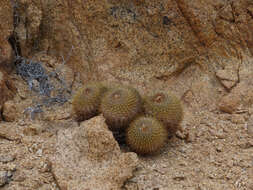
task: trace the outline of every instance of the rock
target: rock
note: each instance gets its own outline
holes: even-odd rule
[[[212,25],[211,25],[210,21],[207,16],[203,13],[211,11],[211,4],[202,2],[203,1],[195,0],[188,1],[186,0],[180,0],[176,3],[184,16],[190,20],[188,21],[196,35],[199,41],[205,45],[208,46],[214,42],[216,40],[217,36]],[[200,9],[202,10],[200,11],[196,11]]]
[[[12,141],[16,140],[19,141],[21,137],[20,134],[21,136],[21,131],[17,131],[16,126],[12,124],[14,123],[5,122],[1,122],[0,129],[0,138],[2,138]]]
[[[223,97],[222,98],[219,103],[219,109],[224,112],[228,113],[232,114],[231,113],[235,112],[237,108],[238,108],[241,102],[240,96],[239,98],[237,95],[233,94],[229,94]]]
[[[10,100],[6,102],[5,102],[3,106],[3,116],[4,120],[8,122],[12,122],[16,120],[18,117],[17,109],[17,105],[14,101]]]
[[[237,70],[229,69],[231,70],[227,69],[223,69],[225,70],[219,70],[216,72],[216,76],[217,76],[221,83],[225,88],[229,90],[233,87],[235,86],[238,81],[237,72]]]
[[[108,71],[116,78],[136,81],[136,77],[143,82],[150,78],[155,77],[167,80],[171,75],[179,73],[193,63],[205,58],[204,62],[211,62],[205,56],[206,51],[210,49],[211,60],[216,60],[210,64],[220,65],[224,65],[223,59],[232,56],[237,57],[235,50],[240,50],[251,49],[252,23],[250,22],[251,16],[246,12],[250,12],[250,2],[246,1],[240,1],[235,5],[236,9],[222,0],[216,2],[210,1],[204,2],[197,0],[163,1],[158,5],[155,0],[149,1],[107,1],[99,2],[87,1],[84,7],[81,1],[75,1],[71,5],[66,3],[30,0],[18,0],[16,3],[16,9],[19,21],[14,29],[17,35],[19,40],[23,56],[27,57],[35,51],[44,51],[58,55],[63,55],[74,71],[80,73],[81,79],[100,78],[99,66],[104,63],[102,60],[110,55],[123,56],[125,61]],[[72,54],[68,54],[73,46]],[[225,84],[229,87],[233,84]],[[131,76],[126,73],[132,72]],[[239,31],[236,24],[239,24]]]
[[[58,134],[56,146],[56,154],[51,158],[52,166],[52,171],[60,188],[65,189],[77,190],[80,189],[92,189],[97,190],[102,189],[106,190],[113,189],[119,189],[128,178],[132,176],[132,173],[136,166],[138,160],[135,153],[121,153],[119,147],[112,134],[107,127],[102,116],[98,116],[81,123],[80,127],[71,128],[59,131]]]
[[[31,126],[24,128],[23,133],[24,135],[29,136],[34,136],[39,134],[39,130],[35,127],[37,126]]]
[[[236,111],[240,106],[240,109],[248,109],[253,103],[253,90],[252,92],[253,87],[253,83],[251,79],[251,78],[253,71],[249,71],[245,74],[246,73],[241,74],[244,76],[241,79],[240,83],[239,83],[231,90],[229,94],[225,95],[220,101],[219,106],[220,110],[228,113],[232,113]]]
[[[34,99],[31,98],[27,99],[21,101],[20,99],[15,97],[13,100],[9,100],[4,103],[3,108],[2,114],[3,116],[3,120],[9,122],[17,121],[21,119],[29,119],[29,120],[37,118],[38,117],[34,117],[41,114],[40,113],[39,111],[32,114],[31,113],[33,108],[34,111],[35,107],[33,103],[32,105]]]
[[[0,187],[5,185],[7,182],[7,171],[0,171]]]
[[[0,69],[0,93],[1,91],[0,96],[0,105],[1,105],[6,101],[13,98],[15,89],[14,88],[13,84],[12,83],[5,72]]]
[[[10,71],[11,66],[11,62],[13,58],[13,54],[11,46],[8,42],[8,38],[11,36],[13,29],[13,11],[11,1],[6,0],[2,0],[0,3],[0,32],[1,30],[0,39],[0,72],[2,68],[3,69],[6,71]],[[1,88],[0,90],[1,92]]]
[[[6,184],[10,181],[10,179],[12,176],[12,172],[10,171],[0,171],[0,187],[4,186]]]

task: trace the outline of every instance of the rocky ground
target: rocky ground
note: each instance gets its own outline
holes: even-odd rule
[[[153,1],[104,0],[72,1],[1,0],[0,5],[0,143],[0,190],[77,190],[81,189],[100,190],[142,190],[179,190],[183,189],[190,190],[253,190],[253,32],[253,2],[249,0],[206,0],[175,0]],[[99,80],[129,84],[138,89],[141,94],[147,94],[155,90],[173,91],[181,100],[184,108],[184,118],[181,125],[182,131],[177,133],[159,155],[143,157],[129,151],[125,146],[118,143],[108,129],[101,115],[80,123],[75,122],[71,109],[71,97],[81,85],[90,80]]]

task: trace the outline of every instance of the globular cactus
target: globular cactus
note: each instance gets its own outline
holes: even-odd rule
[[[115,85],[115,87],[110,89],[107,91],[102,99],[101,104],[101,111],[106,120],[106,122],[111,130],[124,130],[128,125],[137,115],[142,109],[142,101],[138,91],[131,87],[127,86],[119,85]]]
[[[98,114],[102,96],[106,90],[106,87],[100,83],[98,82],[93,82],[85,84],[82,88],[81,88],[77,91],[73,98],[72,102],[72,106],[75,117],[77,121],[81,121],[86,120]]]
[[[169,135],[173,135],[179,128],[179,125],[183,118],[183,111],[180,100],[175,96],[169,93],[163,92],[157,92],[152,95],[144,98],[144,109],[146,114],[156,118],[162,122],[163,122],[166,127],[168,128],[169,134]]]
[[[126,130],[126,141],[130,148],[131,149],[135,152],[139,154],[153,154],[159,152],[161,149],[166,143],[168,139],[168,133],[167,129],[161,122],[156,119],[152,117],[141,116],[136,119],[130,123],[130,125]]]

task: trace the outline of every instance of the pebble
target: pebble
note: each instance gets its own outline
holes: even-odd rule
[[[231,113],[235,112],[235,110],[239,107],[240,103],[240,96],[239,96],[235,94],[229,94],[223,97],[222,98],[219,103],[219,109],[224,112],[228,113],[232,114]]]

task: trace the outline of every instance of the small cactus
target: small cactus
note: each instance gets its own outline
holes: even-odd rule
[[[111,130],[121,130],[126,128],[127,126],[137,115],[141,111],[142,107],[142,101],[138,91],[133,88],[128,86],[116,85],[115,87],[110,89],[106,92],[104,97],[102,98],[101,107],[101,111],[106,120],[106,122]]]
[[[180,100],[175,96],[169,93],[161,92],[157,92],[152,95],[144,99],[144,109],[146,114],[156,118],[165,124],[165,125],[168,129],[169,132],[171,136],[172,135],[178,130],[180,122],[182,121],[183,115],[183,111]]]
[[[159,152],[160,149],[166,144],[168,137],[168,133],[167,129],[161,122],[156,119],[151,117],[141,116],[136,119],[130,123],[130,125],[126,130],[126,141],[127,143],[134,152],[141,154],[153,154]]]
[[[72,102],[73,110],[74,113],[77,121],[81,121],[86,120],[98,114],[99,112],[99,107],[101,102],[101,98],[106,89],[101,83],[97,82],[91,82],[93,83],[88,83],[78,90],[74,97]]]

